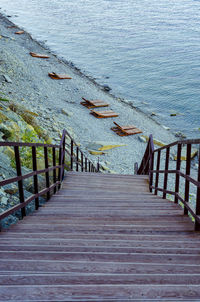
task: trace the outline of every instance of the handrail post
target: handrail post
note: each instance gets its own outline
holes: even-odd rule
[[[87,158],[85,158],[85,172],[87,172]]]
[[[91,172],[91,162],[89,160],[89,172]]]
[[[52,149],[53,164],[54,168],[56,165],[56,151],[54,146]],[[56,177],[56,169],[54,169],[53,172],[53,180],[54,184],[55,184],[57,180]],[[56,185],[54,188],[54,195],[56,193],[57,189]]]
[[[62,181],[64,179],[64,175],[65,171],[64,167],[65,163],[65,134],[63,140],[63,144],[62,148],[63,146],[62,153],[63,151],[62,156]]]
[[[155,190],[154,194],[157,195],[158,190],[156,189],[158,189],[159,177],[159,172],[156,172],[156,177],[155,186]],[[157,157],[157,163],[156,170],[158,171],[160,168],[160,158],[161,152],[159,149]]]
[[[149,180],[149,188],[150,192],[152,192],[153,178],[153,174],[152,170],[153,172],[154,162],[154,152],[152,152],[151,155],[150,161],[150,165]]]
[[[134,175],[137,175],[138,169],[138,163],[136,161],[134,164]]]
[[[168,174],[167,172],[169,168],[169,159],[170,151],[170,147],[167,147],[166,152],[165,167],[164,179],[163,188],[165,190],[167,190],[168,178]],[[166,197],[166,193],[167,192],[163,191],[163,199],[167,198]]]
[[[36,172],[37,172],[37,166],[36,151],[36,147],[34,146],[32,146],[32,159],[33,171]],[[34,194],[38,194],[38,177],[37,175],[38,174],[34,175],[33,179],[34,181]],[[38,210],[39,206],[39,199],[37,196],[35,199],[35,209]]]
[[[21,163],[20,159],[19,148],[18,146],[14,146],[15,157],[16,167],[17,176],[22,176],[21,167]],[[21,180],[18,181],[18,185],[19,195],[20,203],[23,203],[25,201],[24,196],[23,181]],[[24,206],[22,209],[21,207],[21,213],[22,219],[25,215],[26,217],[26,210]]]
[[[45,165],[45,169],[48,169],[49,168],[48,159],[48,148],[46,147],[44,147],[44,151]],[[50,186],[49,175],[49,171],[47,171],[45,172],[46,184],[46,188],[49,188]],[[47,194],[47,200],[51,199],[50,198],[50,191],[48,191]]]
[[[178,143],[177,148],[177,157],[176,170],[176,174],[175,189],[175,195],[174,202],[177,203],[178,203],[178,199],[177,195],[179,192],[179,188],[180,176],[179,172],[181,167],[181,155],[182,143]]]
[[[83,173],[84,169],[83,161],[84,157],[83,159],[83,153],[81,151],[81,170]]]
[[[99,158],[98,156],[97,168],[97,172],[99,172],[100,168]]]
[[[71,138],[71,171],[73,171],[73,141]]]
[[[59,167],[60,165],[58,173],[58,179],[60,183],[62,180],[62,146],[60,146],[59,151]],[[59,190],[61,186],[59,183],[58,187],[58,191]]]
[[[76,171],[79,171],[79,163],[78,165],[79,157],[79,149],[80,148],[76,147]]]
[[[200,188],[198,185],[197,189],[196,200],[196,215],[198,215],[199,217],[200,213]],[[197,178],[199,183],[200,181],[200,148],[199,146],[198,159],[198,176]],[[195,229],[196,231],[200,231],[200,224],[196,219],[195,221]]]
[[[190,175],[191,159],[191,144],[187,144],[186,162],[186,169],[185,173],[186,175]],[[187,202],[189,201],[189,197],[190,183],[186,178],[185,181],[185,201]],[[184,214],[186,215],[188,214],[188,210],[185,205],[184,208]]]

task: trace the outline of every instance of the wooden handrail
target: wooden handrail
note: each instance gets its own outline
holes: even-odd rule
[[[177,203],[181,202],[184,207],[184,214],[188,216],[188,211],[193,218],[195,222],[195,230],[200,231],[200,148],[198,154],[198,166],[197,179],[192,178],[190,174],[191,170],[191,155],[192,145],[200,145],[200,139],[193,139],[177,141],[157,149],[154,149],[153,138],[150,134],[148,143],[142,160],[139,169],[137,170],[137,174],[142,175],[149,175],[149,189],[151,193],[154,189],[154,194],[157,195],[159,191],[163,193],[163,198],[166,198],[166,195],[169,194],[174,196],[174,202]],[[169,169],[170,152],[171,148],[177,146],[176,157],[176,169]],[[196,185],[196,194],[195,203],[196,201],[195,209],[189,204],[190,184]],[[186,164],[185,173],[181,171],[181,161],[182,163],[181,155],[183,146],[186,146]],[[169,174],[175,175],[174,190],[168,189],[168,178]],[[180,184],[183,178],[185,182],[184,194],[184,198],[180,196]],[[163,150],[166,153],[164,161],[165,169],[160,169],[161,158]],[[163,182],[161,186],[159,185],[160,181],[159,175],[163,174],[164,178]]]
[[[100,168],[99,161],[96,165],[88,159],[86,155],[82,152],[77,144],[66,130],[63,131],[60,144],[27,143],[17,142],[0,142],[0,147],[13,147],[15,155],[16,170],[17,176],[7,179],[0,181],[0,187],[16,182],[18,183],[18,187],[20,204],[18,204],[0,214],[0,221],[16,211],[21,210],[21,217],[23,218],[26,214],[26,207],[31,201],[35,200],[35,209],[37,210],[39,207],[39,197],[45,194],[47,200],[60,189],[62,182],[64,178],[65,169],[67,168],[73,172],[75,166],[77,171],[79,171],[79,166],[81,167],[81,171],[90,172],[99,172]],[[22,176],[21,166],[20,147],[28,147],[32,149],[32,171]],[[33,177],[34,194],[25,200],[24,193],[24,186],[23,181],[29,178]],[[45,168],[38,170],[37,167],[37,158],[36,154],[38,146],[43,148],[44,152],[44,160]],[[38,176],[45,173],[45,187],[39,192],[38,181]],[[78,155],[75,159],[73,151],[75,147],[78,154],[81,153],[81,161]],[[52,164],[50,167],[49,156],[49,149],[52,150]],[[67,165],[66,158],[67,154],[70,158],[70,165],[71,166]],[[59,152],[59,162],[57,162],[56,156],[56,152]],[[66,136],[70,140],[70,144],[66,144]],[[48,174],[52,171],[53,175],[50,182],[50,175]],[[84,165],[85,161],[89,164]],[[50,183],[52,180],[52,184]]]

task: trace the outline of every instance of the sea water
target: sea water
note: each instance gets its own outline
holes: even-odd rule
[[[174,132],[180,131],[193,138],[200,136],[200,31],[200,0],[194,0],[86,0],[0,0],[1,11],[12,16],[11,20],[31,33],[34,38],[44,42],[58,55],[73,63],[88,75],[96,79],[97,83],[109,85],[112,89],[112,93],[131,102],[147,114],[156,113],[154,117],[162,124],[171,128]]]

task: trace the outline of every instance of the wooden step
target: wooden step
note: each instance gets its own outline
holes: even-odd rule
[[[200,301],[200,232],[194,232],[194,226],[190,218],[183,215],[183,209],[178,205],[154,195],[149,192],[148,183],[148,177],[132,175],[114,175],[94,173],[69,172],[62,185],[62,189],[40,208],[9,229],[1,232],[0,251],[0,301],[100,301],[123,301],[167,301]]]

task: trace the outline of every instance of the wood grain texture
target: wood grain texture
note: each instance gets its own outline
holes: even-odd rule
[[[61,190],[54,195],[43,207],[15,225],[11,226],[9,230],[4,230],[0,235],[0,301],[117,301],[200,301],[200,232],[194,232],[194,225],[188,217],[183,215],[183,209],[178,205],[149,193],[148,186],[148,179],[144,176],[118,175],[108,175],[93,173],[69,172],[65,179]]]

